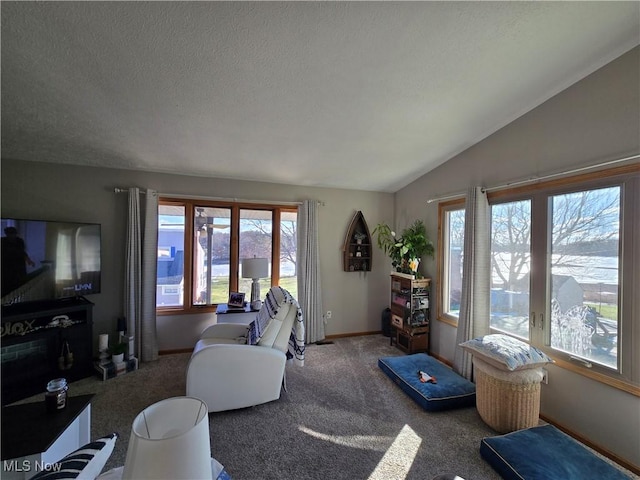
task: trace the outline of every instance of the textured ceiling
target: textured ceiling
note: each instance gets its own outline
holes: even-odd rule
[[[1,2],[2,132],[2,158],[6,158],[256,180],[292,184],[394,192],[640,43],[640,2],[45,2]]]

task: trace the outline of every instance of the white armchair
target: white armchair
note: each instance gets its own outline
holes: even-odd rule
[[[272,287],[267,296],[260,312],[256,316],[262,315],[269,320],[256,345],[246,344],[250,325],[234,324],[215,324],[205,329],[195,347],[187,369],[186,394],[203,400],[207,405],[209,412],[214,412],[242,408],[260,404],[279,399],[285,376],[285,367],[292,331],[296,332],[295,337],[303,342],[304,332],[301,313],[297,302],[284,290],[279,287]],[[303,359],[304,344],[297,343],[297,360]],[[284,301],[285,297],[294,302]]]

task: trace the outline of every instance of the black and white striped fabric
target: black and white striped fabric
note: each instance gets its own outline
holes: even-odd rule
[[[276,316],[280,308],[284,303],[285,296],[284,294],[285,290],[280,287],[271,287],[266,296],[262,307],[257,314],[255,320],[250,323],[248,332],[247,333],[247,344],[252,345],[257,345],[267,328],[272,319]]]
[[[59,461],[46,466],[47,467],[29,480],[93,480],[99,475],[110,456],[114,448],[118,436],[115,432],[89,443],[69,454]]]
[[[292,361],[299,366],[304,366],[305,350],[305,327],[303,314],[302,310],[297,301],[291,297],[297,309],[297,313],[296,317],[289,340],[288,345],[287,359]]]
[[[253,345],[257,344],[264,333],[269,323],[277,314],[282,305],[287,304],[293,304],[297,310],[296,320],[293,325],[288,347],[287,358],[292,359],[300,366],[304,365],[305,338],[303,313],[296,299],[285,289],[279,286],[271,287],[265,298],[264,303],[255,320],[250,324],[247,339],[247,344]]]

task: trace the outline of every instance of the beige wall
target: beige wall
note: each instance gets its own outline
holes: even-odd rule
[[[380,222],[387,222],[399,229],[417,219],[424,219],[431,238],[437,240],[437,203],[428,204],[427,199],[454,192],[463,192],[472,185],[490,186],[556,172],[640,152],[639,48],[636,48],[403,189],[395,195],[334,189],[311,188],[120,170],[53,165],[13,160],[2,160],[2,216],[58,220],[99,222],[103,227],[103,293],[89,297],[96,304],[94,337],[103,332],[114,332],[116,317],[122,314],[123,255],[126,218],[126,195],[114,195],[113,187],[135,185],[169,193],[262,200],[295,201],[311,198],[326,202],[320,210],[320,241],[324,310],[332,310],[334,316],[327,324],[327,335],[380,330],[380,312],[388,304],[390,263],[378,249],[374,250],[373,271],[368,273],[342,272],[341,248],[348,223],[355,211],[362,210],[371,230]],[[550,382],[542,391],[542,412],[634,464],[640,466],[640,403],[639,398],[555,367],[550,367]],[[208,318],[202,314],[159,318],[158,329],[161,349],[190,348]],[[436,354],[451,361],[455,345],[455,329],[434,320],[431,347]],[[424,273],[435,278],[435,261],[427,260],[421,268]]]
[[[438,202],[426,203],[429,199],[453,193],[464,192],[471,186],[495,186],[511,182],[559,172],[640,153],[640,47],[629,52],[419,179],[396,194],[395,220],[402,226],[417,218],[423,219],[435,241],[437,234]],[[640,465],[640,398],[609,387],[557,367],[551,366],[549,385],[543,385],[541,412],[635,464]],[[435,320],[432,324],[432,351],[448,360],[453,360],[456,328]],[[428,261],[424,266],[428,275],[436,277],[436,261]],[[636,326],[640,329],[640,318],[635,318]]]
[[[388,304],[388,274],[391,265],[378,249],[374,250],[373,271],[365,273],[342,272],[341,249],[350,220],[357,210],[361,210],[371,230],[379,222],[391,222],[393,214],[393,194],[331,189],[313,188],[122,170],[71,166],[9,160],[2,160],[2,215],[38,219],[97,222],[102,224],[102,293],[88,297],[94,304],[94,338],[100,333],[115,333],[115,320],[123,312],[123,258],[126,227],[127,194],[113,194],[114,187],[137,186],[156,189],[162,193],[215,197],[294,202],[309,198],[324,202],[319,211],[320,232],[319,237],[324,310],[331,310],[333,315],[326,325],[326,335],[379,331],[381,312]],[[198,335],[207,323],[212,322],[212,315],[159,316],[158,323],[159,346],[161,350],[192,348]]]

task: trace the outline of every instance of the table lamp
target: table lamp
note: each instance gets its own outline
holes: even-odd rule
[[[261,300],[259,280],[260,278],[264,278],[268,276],[268,258],[255,258],[245,258],[242,262],[242,278],[252,278],[251,295],[251,301],[250,305],[252,310],[260,310],[261,306]]]
[[[134,419],[122,476],[123,479],[183,479],[187,480],[204,479],[213,479],[209,429],[208,408],[201,399],[186,396],[165,399],[146,408]]]

